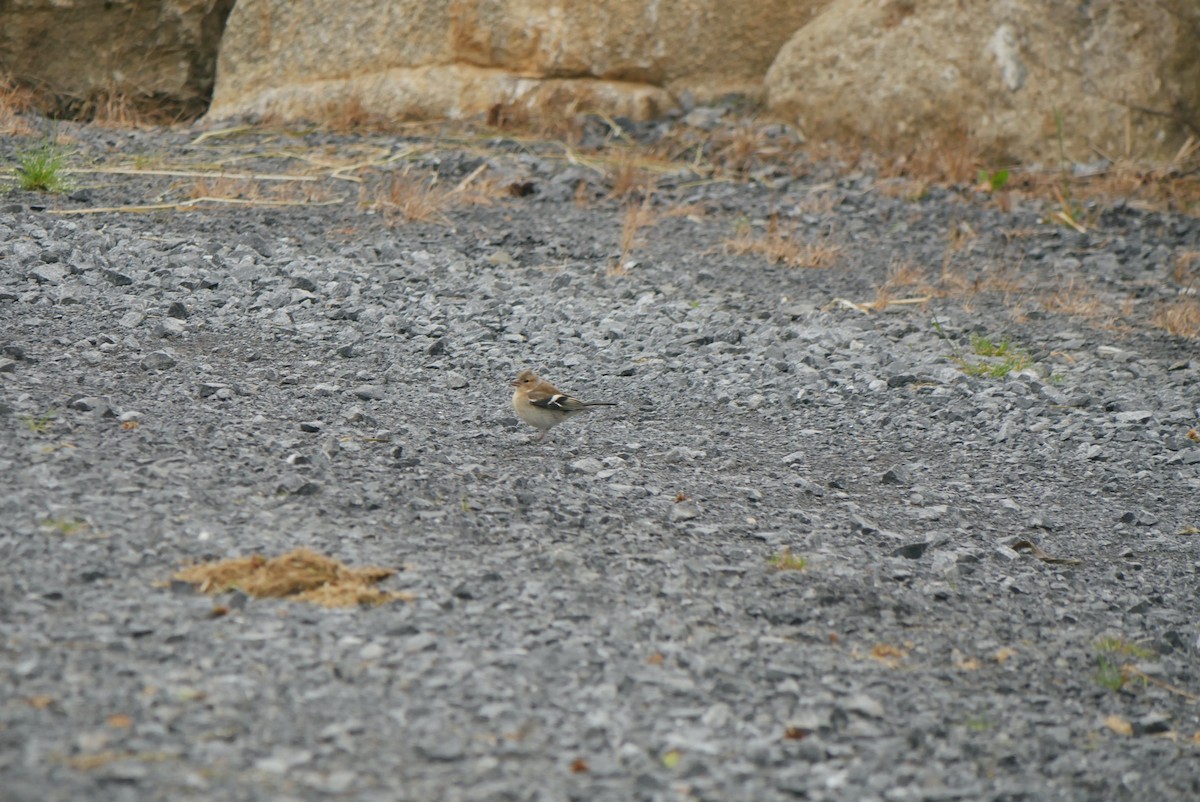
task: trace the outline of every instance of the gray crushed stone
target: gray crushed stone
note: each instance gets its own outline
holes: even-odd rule
[[[597,171],[500,136],[485,150],[432,140],[277,133],[196,141],[197,130],[124,133],[63,124],[79,152],[102,167],[149,153],[215,161],[239,146],[258,157],[237,169],[271,171],[277,150],[408,152],[408,164],[454,185],[480,167],[528,188],[418,224],[364,206],[346,180],[322,184],[345,199],[329,206],[235,206],[69,215],[62,211],[184,200],[181,178],[82,173],[69,199],[12,191],[0,201],[0,775],[4,799],[709,800],[1188,800],[1200,798],[1200,534],[1200,388],[1198,346],[1149,326],[1155,306],[1176,297],[1171,275],[1179,254],[1200,249],[1200,221],[1114,204],[1083,234],[1047,222],[1035,200],[1003,210],[963,189],[932,189],[918,201],[881,191],[874,177],[814,166],[806,178],[762,172],[741,183],[703,181],[686,169],[662,175],[628,275],[613,275],[625,212]],[[301,547],[399,571],[384,587],[413,593],[414,602],[337,611],[229,594],[212,600],[169,578],[185,562]],[[519,368],[532,366],[570,392],[620,404],[556,428],[538,445],[510,412],[508,383]],[[843,251],[832,269],[793,269],[723,247],[739,224],[762,232],[773,214],[809,239],[831,238]],[[837,301],[869,302],[894,266],[910,262],[936,278],[947,261],[980,290],[866,314]],[[1030,364],[1001,378],[967,375],[955,360],[975,335],[1016,342]],[[1075,318],[1032,302],[1067,284],[1111,313]],[[808,562],[804,571],[776,570],[770,560],[786,550]],[[1125,664],[1134,673],[1115,691],[1101,680]],[[24,142],[0,137],[0,155],[9,158]],[[953,231],[968,243],[947,255]],[[1012,292],[1030,299],[1014,316]]]

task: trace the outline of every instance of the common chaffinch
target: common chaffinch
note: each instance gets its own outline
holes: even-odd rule
[[[540,431],[536,441],[543,440],[548,430],[576,414],[583,413],[596,406],[615,406],[615,402],[586,402],[564,393],[548,382],[538,376],[531,370],[526,369],[521,371],[511,384],[515,389],[512,401],[515,412],[519,419]]]

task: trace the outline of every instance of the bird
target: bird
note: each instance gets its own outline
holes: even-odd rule
[[[525,369],[520,372],[511,384],[515,388],[512,403],[517,416],[521,421],[541,431],[535,440],[541,443],[548,430],[569,418],[597,406],[615,406],[615,402],[593,401],[582,401],[563,392],[531,370]]]

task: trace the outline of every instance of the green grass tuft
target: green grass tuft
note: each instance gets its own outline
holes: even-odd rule
[[[1120,691],[1131,677],[1141,680],[1144,686],[1146,682],[1145,675],[1125,663],[1121,658],[1128,657],[1145,660],[1153,658],[1156,654],[1151,650],[1117,637],[1103,637],[1095,643],[1097,669],[1092,676],[1098,684],[1114,692]]]
[[[62,193],[68,189],[68,183],[65,176],[66,159],[64,153],[51,141],[47,140],[37,147],[18,155],[18,166],[14,171],[19,186],[22,190],[55,193]]]
[[[986,361],[973,361],[968,359],[961,350],[956,347],[952,358],[968,376],[1003,379],[1011,373],[1021,371],[1033,364],[1032,358],[1007,339],[996,342],[983,335],[973,334],[970,339],[971,348],[975,356],[984,357]],[[935,319],[934,325],[939,334],[949,341]]]
[[[1096,648],[1098,652],[1106,654],[1118,654],[1144,660],[1155,658],[1155,653],[1151,650],[1120,638],[1112,637],[1105,637],[1096,642]]]
[[[808,564],[807,559],[800,555],[793,554],[791,547],[786,547],[769,559],[769,563],[777,570],[792,570],[801,571],[806,569]]]
[[[45,434],[52,428],[56,415],[55,410],[50,410],[44,415],[37,417],[31,415],[23,416],[22,421],[26,428],[36,434]]]

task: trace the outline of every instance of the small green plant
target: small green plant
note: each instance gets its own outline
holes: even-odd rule
[[[1093,676],[1098,684],[1114,692],[1120,691],[1131,677],[1141,680],[1144,687],[1147,681],[1145,674],[1120,659],[1128,657],[1145,660],[1156,656],[1153,651],[1118,637],[1104,637],[1097,641],[1095,646],[1097,668]]]
[[[951,358],[967,375],[981,377],[1003,379],[1013,372],[1022,370],[1032,365],[1032,359],[1006,338],[998,343],[983,335],[973,334],[970,339],[972,352],[976,355],[993,361],[973,361],[967,358],[962,349],[949,338],[935,316],[933,323],[934,329],[950,346],[953,352]]]
[[[1060,164],[1061,184],[1055,190],[1060,209],[1049,216],[1060,223],[1081,233],[1086,233],[1087,229],[1079,220],[1082,211],[1073,199],[1071,187],[1071,174],[1065,155],[1063,132],[1063,120],[1061,111],[1055,109],[1055,119],[1058,143],[1060,154]]]
[[[84,521],[76,519],[58,518],[47,518],[40,522],[42,527],[56,531],[65,536],[71,536],[77,534],[87,528],[88,524]]]
[[[806,569],[808,564],[807,559],[803,556],[794,554],[790,547],[785,547],[781,551],[774,555],[769,559],[769,563],[777,570],[790,570],[801,571]]]
[[[1120,638],[1112,637],[1105,637],[1096,642],[1096,651],[1107,654],[1116,654],[1133,657],[1138,659],[1147,660],[1155,657],[1155,653],[1151,650]]]
[[[1126,679],[1123,665],[1105,655],[1097,655],[1097,669],[1093,676],[1098,684],[1114,693],[1120,691],[1124,686]]]
[[[1007,185],[1010,175],[1009,170],[1005,169],[993,171],[987,171],[981,170],[978,174],[978,180],[979,186],[993,193],[1000,191]]]
[[[36,434],[45,434],[51,429],[56,416],[54,410],[50,410],[44,415],[37,417],[30,415],[23,416],[22,421],[26,428]]]
[[[972,732],[986,732],[992,728],[992,723],[982,716],[970,716],[965,722],[967,729]]]
[[[64,173],[66,162],[64,153],[50,138],[39,146],[18,155],[18,167],[14,170],[20,188],[27,191],[35,191],[53,193],[60,193],[66,190],[68,186]]]
[[[1008,339],[996,343],[984,335],[971,335],[972,351],[979,356],[1000,361],[978,362],[971,362],[960,356],[959,360],[963,370],[968,375],[992,378],[1004,378],[1013,372],[1027,368],[1033,362],[1028,356],[1016,348]]]
[[[990,339],[984,335],[972,334],[970,339],[972,348],[975,354],[988,357],[1003,357],[1008,355],[1013,352],[1013,344],[1006,338],[998,343],[995,343]]]

